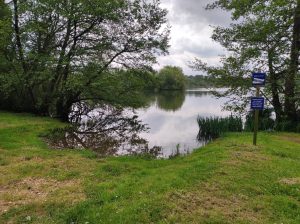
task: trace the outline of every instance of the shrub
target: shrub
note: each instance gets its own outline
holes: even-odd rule
[[[273,110],[269,109],[265,109],[264,111],[260,111],[259,116],[259,130],[265,131],[268,130],[274,130],[275,128],[275,121],[276,120],[272,119],[272,114]],[[246,117],[245,127],[245,131],[253,131],[254,129],[254,111],[250,111]]]
[[[276,129],[277,131],[288,132],[295,132],[300,133],[300,124],[299,124],[296,122],[287,121],[283,121],[277,124]]]

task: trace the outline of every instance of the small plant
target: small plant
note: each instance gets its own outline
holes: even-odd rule
[[[176,153],[179,154],[180,154],[180,146],[179,142],[176,146]]]
[[[200,117],[197,119],[199,127],[198,140],[201,141],[207,142],[217,138],[221,136],[223,133],[228,132],[239,132],[243,131],[243,122],[241,118],[242,117],[235,117],[231,115],[231,116],[225,118],[215,117],[206,118]]]
[[[180,148],[181,147],[179,143],[177,145],[176,143],[176,148],[174,152],[173,150],[173,152],[169,157],[169,159],[175,158],[181,155]]]

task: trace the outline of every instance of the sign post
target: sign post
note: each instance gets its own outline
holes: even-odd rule
[[[255,88],[256,86],[256,97],[252,97],[251,102],[251,109],[255,110],[254,124],[254,128],[253,145],[257,146],[257,137],[259,122],[259,111],[264,109],[264,98],[262,97],[260,97],[260,87],[261,87],[265,86],[266,78],[266,73],[253,73],[252,76],[252,83]]]
[[[254,127],[253,145],[255,145],[256,147],[257,143],[257,138],[259,118],[259,110],[257,109],[255,109]],[[257,99],[259,97],[260,87],[257,87],[256,90],[256,95]],[[253,105],[253,100],[252,103]]]

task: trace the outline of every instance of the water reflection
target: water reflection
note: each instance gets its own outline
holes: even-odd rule
[[[202,89],[199,90],[195,89],[191,89],[193,90],[179,91],[162,91],[158,93],[143,93],[144,97],[143,97],[145,100],[144,104],[145,104],[143,108],[147,108],[155,106],[164,111],[171,112],[175,112],[181,109],[186,100],[186,97],[197,97],[208,96],[212,96],[212,92],[208,90]]]
[[[181,109],[185,100],[185,92],[181,91],[162,91],[164,92],[160,92],[160,94],[157,94],[157,107],[165,111],[172,111],[174,112]]]
[[[98,105],[96,109],[85,103],[74,105],[74,110],[70,117],[70,120],[73,125],[67,128],[54,130],[50,133],[49,137],[52,147],[59,148],[93,149],[98,155],[104,156],[113,155],[138,154],[150,154],[156,156],[156,157],[160,155],[160,147],[155,147],[149,148],[147,140],[140,137],[139,133],[148,131],[148,128],[137,118],[139,117],[129,110],[108,105]]]
[[[166,109],[160,106],[158,101],[159,97],[156,98],[156,102],[152,102],[151,106],[137,110],[137,114],[141,120],[149,126],[150,130],[146,133],[142,133],[140,137],[147,139],[149,143],[149,147],[157,145],[162,146],[162,152],[164,157],[168,157],[177,153],[184,154],[190,153],[195,149],[205,145],[207,141],[198,141],[197,136],[199,129],[197,122],[197,117],[199,116],[204,117],[227,116],[231,113],[222,111],[222,106],[226,101],[223,99],[218,99],[213,96],[210,91],[208,91],[201,89],[197,90],[189,90],[184,93],[185,96],[183,104],[175,110]],[[169,100],[171,101],[175,98],[170,97]],[[172,104],[175,102],[168,102],[168,104]]]
[[[206,90],[201,90],[203,89],[197,90],[198,89],[194,89],[192,90],[187,90],[185,94],[189,96],[201,97],[202,96],[212,96],[212,91]]]
[[[85,104],[79,104],[74,106],[74,112],[70,115],[70,119],[74,126],[70,129],[66,130],[54,131],[56,137],[52,139],[52,145],[57,148],[87,148],[92,149],[102,156],[113,155],[136,154],[146,153],[165,158],[179,154],[187,154],[207,143],[204,141],[198,141],[197,136],[199,129],[197,122],[197,117],[226,116],[230,114],[221,110],[221,106],[224,102],[224,100],[214,98],[209,91],[197,90],[190,90],[185,92],[163,92],[159,94],[145,94],[145,106],[135,111],[127,109],[117,108],[107,105],[98,105],[96,110],[94,106],[89,106]],[[62,132],[59,138],[57,135]]]

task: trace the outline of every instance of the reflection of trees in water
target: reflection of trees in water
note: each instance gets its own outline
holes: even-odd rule
[[[166,111],[175,111],[180,110],[185,100],[185,92],[181,91],[161,91],[157,96],[157,106],[161,109],[165,110]]]
[[[185,92],[181,91],[161,91],[157,93],[150,93],[152,92],[145,93],[141,93],[143,96],[144,101],[144,105],[143,108],[147,108],[156,105],[161,109],[167,111],[175,111],[179,110],[182,106],[185,100]]]
[[[54,130],[50,136],[50,144],[56,148],[67,148],[92,149],[102,156],[111,155],[128,154],[145,153],[157,155],[162,155],[161,148],[157,147],[149,149],[147,141],[139,137],[139,133],[146,131],[147,127],[139,120],[132,110],[116,107],[110,105],[86,103],[81,103],[74,105],[74,109],[69,118],[72,125],[71,128],[56,130]],[[167,111],[176,111],[182,108],[186,96],[194,95],[198,97],[212,94],[210,92],[197,90],[193,91],[189,90],[187,91],[162,91],[158,93],[142,93],[139,97],[144,99],[144,103],[145,107],[153,106],[157,105],[161,109]]]
[[[151,92],[144,92],[139,94],[141,94],[141,96],[142,100],[143,98],[143,104],[142,108],[148,108],[154,105],[155,105],[156,101],[156,95],[158,94]]]
[[[147,130],[147,127],[139,120],[137,116],[130,111],[122,108],[119,108],[108,105],[101,105],[101,107],[94,109],[86,104],[81,103],[74,106],[74,111],[70,116],[70,120],[72,124],[72,127],[58,130],[53,130],[51,135],[49,137],[51,145],[57,148],[66,148],[91,149],[103,156],[121,154],[150,153],[158,156],[160,148],[156,147],[151,149],[148,148],[147,140],[140,138],[138,134]]]
[[[199,97],[204,96],[211,96],[213,95],[213,91],[206,91],[192,90],[188,90],[187,92],[186,90],[186,95]]]
[[[187,96],[193,96],[197,97],[206,96],[211,96],[213,92],[209,91],[189,90],[187,91],[161,91],[157,93],[141,93],[143,94],[144,102],[144,108],[150,107],[151,106],[156,105],[161,109],[165,111],[172,111],[174,112],[180,109],[183,105]]]

